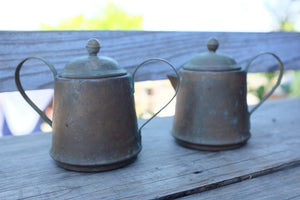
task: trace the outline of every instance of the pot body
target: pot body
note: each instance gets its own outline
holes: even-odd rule
[[[249,128],[250,128],[249,116],[246,97],[247,92],[246,81],[246,71],[238,70],[224,72],[202,71],[194,71],[182,69],[180,72],[181,80],[177,97],[176,108],[172,133],[178,143],[187,147],[203,150],[220,150],[236,148],[246,143],[250,136]]]
[[[103,171],[121,167],[134,161],[141,150],[141,139],[138,130],[136,114],[134,105],[133,86],[131,75],[127,74],[121,76],[96,79],[70,79],[57,76],[55,80],[53,122],[52,146],[50,152],[51,157],[56,161],[58,165],[69,170],[82,171]]]

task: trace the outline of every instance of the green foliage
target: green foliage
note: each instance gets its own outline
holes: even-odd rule
[[[142,16],[133,16],[126,13],[120,8],[111,2],[109,2],[107,6],[102,10],[99,10],[98,14],[91,18],[87,18],[82,15],[77,16],[66,19],[56,26],[52,26],[44,24],[41,24],[40,29],[43,30],[98,30],[102,29],[111,30],[141,30],[143,26],[143,20]]]
[[[272,72],[266,72],[268,73],[264,73],[265,78],[266,77],[269,82],[276,76],[276,73]]]
[[[248,88],[248,92],[253,94],[261,101],[268,91],[269,92],[274,85],[274,80],[277,79],[278,75],[278,73],[272,72],[268,72],[266,73],[262,73],[248,74],[249,82]],[[259,85],[255,84],[255,82],[259,82],[260,83]]]
[[[294,27],[293,23],[292,23],[288,21],[281,21],[280,26],[281,31],[292,32],[296,31]]]
[[[300,96],[300,71],[294,71],[294,81],[291,83],[290,88],[291,86],[291,91],[290,96],[297,97],[295,96]]]
[[[249,83],[248,84],[248,93],[250,93],[254,95],[259,99],[257,100],[262,100],[265,96],[268,92],[269,93],[274,86],[278,78],[279,74],[279,72],[267,72],[265,73],[256,73],[248,74],[247,77]],[[282,92],[278,95],[284,95],[290,91],[289,84],[287,85],[286,83],[285,85],[281,84],[280,87]]]
[[[256,92],[255,90],[257,96],[261,101],[264,96],[265,91],[265,87],[264,86],[260,86],[257,90],[256,88]]]
[[[284,1],[280,0],[275,0],[273,1],[265,1],[265,5],[267,10],[269,11],[276,23],[279,27],[277,31],[293,32],[297,31],[294,23],[296,18],[299,17],[300,12],[299,8],[295,9],[299,2],[294,0],[288,0]],[[249,92],[253,94],[261,100],[263,96],[266,93],[271,90],[277,78],[276,73],[273,72],[269,73],[258,73],[255,78],[258,80],[266,80],[265,86],[258,86],[250,88]],[[300,71],[295,70],[292,72],[285,72],[283,76],[284,81],[285,76],[293,74],[293,77],[291,81],[281,83],[280,87],[282,91],[281,92],[283,96],[287,94],[290,96],[300,96]],[[286,12],[281,12],[284,10]]]

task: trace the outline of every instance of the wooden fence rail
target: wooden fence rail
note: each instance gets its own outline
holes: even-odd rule
[[[216,37],[219,41],[220,45],[218,51],[232,56],[243,68],[249,58],[260,52],[269,51],[278,55],[282,60],[286,69],[300,69],[300,33],[283,33],[279,32],[263,33],[207,32],[161,32],[139,31],[38,31],[34,32],[12,31],[0,31],[0,92],[16,91],[14,80],[14,71],[17,65],[23,58],[31,56],[38,56],[43,57],[48,60],[56,67],[58,71],[62,70],[65,64],[75,57],[87,55],[85,48],[86,43],[89,38],[97,38],[100,42],[102,47],[100,51],[100,55],[108,56],[117,60],[121,66],[132,72],[137,65],[146,59],[154,57],[158,57],[168,60],[178,69],[190,59],[194,54],[206,51],[206,43],[209,37]],[[47,67],[38,62],[32,61],[27,63],[22,70],[22,77],[21,81],[26,89],[32,89],[51,88],[53,87],[51,74]],[[144,67],[138,74],[137,80],[141,81],[146,80],[166,79],[166,73],[171,72],[171,69],[163,64],[153,62]],[[251,72],[259,72],[272,71],[276,70],[277,61],[267,56],[258,60],[249,70]]]

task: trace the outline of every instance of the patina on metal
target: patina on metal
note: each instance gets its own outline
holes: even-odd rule
[[[267,52],[259,54],[250,59],[244,70],[238,65],[234,59],[224,54],[216,53],[219,44],[217,40],[213,38],[208,41],[207,46],[209,52],[199,54],[193,57],[179,72],[181,80],[177,97],[173,128],[171,133],[178,143],[186,147],[202,150],[209,150],[213,151],[220,150],[233,149],[244,145],[250,137],[250,116],[274,91],[280,83],[283,72],[283,64],[275,54]],[[247,97],[247,85],[246,78],[248,67],[256,57],[266,54],[274,56],[278,62],[280,69],[280,73],[276,84],[270,92],[248,113]],[[170,75],[168,76],[174,87],[179,85],[177,77]]]
[[[50,152],[51,157],[55,160],[58,165],[68,170],[92,172],[97,171],[104,171],[119,168],[131,163],[135,160],[142,147],[141,142],[141,128],[160,112],[166,105],[160,110],[139,129],[138,128],[136,113],[134,103],[134,87],[132,77],[126,70],[120,67],[116,61],[108,57],[100,56],[96,56],[100,49],[100,43],[95,39],[90,39],[87,44],[88,56],[77,58],[68,63],[61,74],[58,74],[53,66],[43,58],[33,57],[24,59],[17,67],[15,74],[15,78],[17,87],[25,99],[41,116],[53,129],[52,138],[52,146]],[[42,61],[50,67],[55,79],[54,87],[53,116],[53,123],[28,97],[21,86],[19,74],[23,63],[30,59],[37,59]],[[158,60],[169,64],[174,70],[177,73],[174,67],[167,61],[160,59],[149,59],[138,66],[136,70],[140,68],[144,63],[154,60]],[[177,93],[172,98],[167,104],[170,103]]]

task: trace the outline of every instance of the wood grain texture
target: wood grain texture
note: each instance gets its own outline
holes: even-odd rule
[[[239,149],[219,152],[208,152],[189,149],[177,145],[170,134],[173,117],[156,118],[142,130],[142,138],[143,148],[137,160],[129,166],[109,172],[97,173],[82,173],[67,171],[56,166],[48,154],[51,142],[51,134],[33,134],[28,136],[14,137],[5,137],[0,139],[0,199],[122,199],[172,199],[211,189],[250,178],[250,176],[261,173],[266,174],[300,164],[300,139],[299,135],[300,105],[300,98],[269,101],[251,115],[251,130],[252,136],[247,145]]]
[[[230,185],[205,192],[181,198],[179,200],[195,200],[199,199],[212,200],[220,199],[225,200],[239,199],[248,200],[258,199],[271,200],[292,200],[300,199],[300,182],[299,184],[300,176],[300,167],[294,167],[289,169],[288,169],[257,178],[247,180],[243,182],[235,184]]]
[[[15,91],[16,89],[14,82],[14,72],[17,65],[23,58],[27,57],[36,56],[43,57],[53,64],[57,69],[60,72],[66,64],[73,58],[86,55],[85,45],[88,39],[93,37],[99,39],[102,47],[100,53],[102,55],[111,57],[118,61],[121,66],[132,72],[138,64],[147,59],[157,57],[165,59],[169,61],[178,69],[183,65],[193,56],[198,53],[207,51],[206,44],[209,37],[216,37],[220,44],[218,52],[224,53],[231,56],[244,68],[247,61],[253,56],[258,53],[266,51],[276,53],[282,60],[286,69],[300,69],[300,33],[282,33],[278,32],[266,33],[243,33],[221,32],[162,32],[140,31],[58,31],[26,32],[0,31],[0,92]],[[22,68],[22,82],[27,90],[32,89],[53,88],[53,78],[48,68],[44,65],[38,62],[31,61]],[[149,80],[166,79],[166,73],[173,72],[166,64],[155,62],[145,65],[137,74],[137,81]],[[272,71],[277,70],[277,62],[270,56],[264,56],[248,68],[250,72]]]

